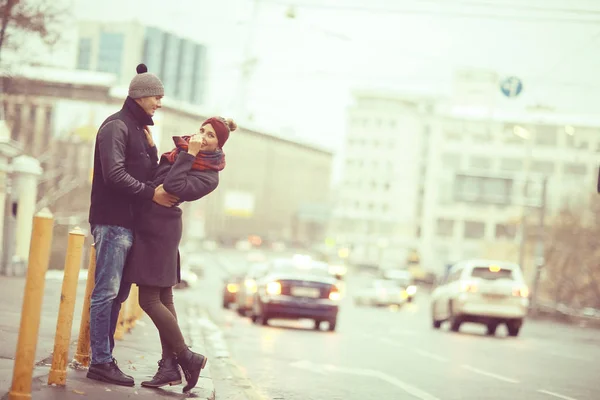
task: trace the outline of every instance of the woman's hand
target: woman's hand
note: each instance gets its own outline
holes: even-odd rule
[[[144,128],[144,132],[146,136],[146,138],[150,147],[154,147],[155,145],[150,129],[148,126],[145,126]]]
[[[201,135],[192,135],[188,144],[188,153],[194,156],[195,158],[201,149],[202,145],[202,139]]]

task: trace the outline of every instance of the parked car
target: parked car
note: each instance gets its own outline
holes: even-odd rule
[[[314,329],[320,329],[322,322],[328,322],[328,330],[333,332],[336,328],[341,295],[335,280],[329,273],[328,268],[323,268],[322,263],[318,263],[307,257],[286,259],[278,259],[271,262],[266,274],[257,281],[257,290],[255,294],[251,314],[252,321],[267,325],[270,319],[314,319]]]
[[[499,324],[503,324],[507,326],[509,336],[518,336],[529,306],[529,290],[525,283],[521,268],[516,264],[507,262],[491,260],[467,260],[455,264],[451,267],[444,281],[433,291],[431,307],[433,328],[439,329],[444,321],[449,321],[451,331],[458,332],[462,323],[467,322],[479,323],[486,325],[488,335],[494,335]]]
[[[243,282],[243,276],[234,275],[229,277],[224,281],[223,294],[223,308],[229,308],[231,304],[235,304],[237,300],[237,295]]]
[[[401,306],[406,303],[408,296],[406,289],[393,280],[381,279],[376,279],[367,283],[367,285],[357,290],[354,296],[354,303],[359,306],[383,306],[396,305]]]
[[[417,287],[414,283],[414,280],[411,272],[405,269],[387,269],[383,271],[383,278],[388,280],[392,280],[405,289],[407,296],[407,302],[412,302],[417,292]]]
[[[268,264],[264,262],[259,263],[252,263],[249,268],[237,293],[236,299],[237,311],[240,316],[246,316],[247,313],[252,310],[255,295],[257,291],[257,280],[267,272],[268,268]]]

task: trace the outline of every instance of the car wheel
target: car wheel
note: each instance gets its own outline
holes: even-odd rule
[[[337,319],[333,319],[328,321],[329,327],[328,325],[328,330],[331,332],[335,331],[336,327]]]
[[[258,319],[257,315],[253,314],[250,317],[250,318],[252,322],[252,323],[256,323]]]
[[[508,336],[512,337],[516,337],[519,335],[520,329],[522,325],[522,321],[518,320],[519,321],[511,321],[507,323]]]
[[[267,326],[268,324],[269,318],[267,314],[263,314],[261,317],[261,323],[263,326]]]
[[[244,308],[238,308],[237,311],[238,315],[243,317],[246,316],[246,309]]]
[[[436,320],[435,315],[435,304],[432,304],[431,308],[432,324],[433,328],[436,329],[440,329],[443,321]]]
[[[450,323],[450,330],[453,332],[459,332],[462,322],[459,316],[454,315],[452,300],[449,303],[449,311],[450,315],[449,319]]]
[[[497,333],[496,332],[498,325],[498,324],[494,322],[492,323],[488,323],[487,326],[487,335],[489,336],[493,336]]]

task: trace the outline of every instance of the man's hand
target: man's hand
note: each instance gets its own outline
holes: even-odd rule
[[[175,196],[166,192],[161,183],[155,190],[154,195],[152,200],[156,203],[162,206],[167,207],[171,207],[180,200]]]
[[[150,147],[154,147],[155,145],[150,129],[148,126],[145,126],[144,128],[144,132],[146,136],[146,138]]]

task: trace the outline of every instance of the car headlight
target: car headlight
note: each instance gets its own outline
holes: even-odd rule
[[[234,283],[231,283],[227,284],[227,291],[230,293],[237,293],[239,290],[239,285]]]
[[[340,300],[341,296],[341,295],[338,288],[334,286],[334,287],[331,288],[329,295],[329,299],[333,301],[337,301]]]
[[[257,291],[257,287],[256,282],[252,279],[248,279],[246,280],[245,280],[244,284],[248,292],[254,293]]]
[[[266,287],[266,290],[268,294],[273,295],[277,295],[281,294],[281,285],[279,282],[275,281],[273,282],[269,282]]]
[[[409,296],[411,296],[415,295],[417,291],[417,287],[415,285],[411,285],[407,287],[406,291]]]

